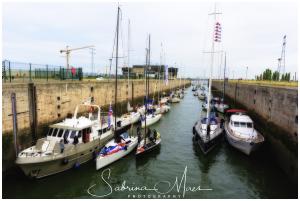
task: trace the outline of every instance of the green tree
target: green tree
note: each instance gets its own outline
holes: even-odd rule
[[[273,81],[278,81],[279,79],[279,73],[280,72],[276,71],[274,73],[273,71],[272,78]]]
[[[262,79],[265,80],[272,80],[272,70],[268,68],[269,69],[266,69],[263,73]]]

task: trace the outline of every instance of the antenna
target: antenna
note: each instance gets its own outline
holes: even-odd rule
[[[281,72],[283,75],[285,72],[285,56],[286,40],[286,35],[284,35],[283,40],[281,53],[281,57],[279,58],[278,59],[278,68],[277,70],[279,74],[279,78],[280,80],[280,76]],[[282,73],[281,71],[282,69]]]
[[[94,62],[95,48],[90,48],[91,52],[90,51],[91,55],[91,72],[93,76],[94,73]]]

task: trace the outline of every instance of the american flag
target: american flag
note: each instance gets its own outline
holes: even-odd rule
[[[110,105],[108,113],[108,127],[111,127],[111,118],[113,114],[112,106],[110,102]]]
[[[215,25],[214,36],[214,41],[217,42],[221,42],[221,24],[218,22],[217,21]]]

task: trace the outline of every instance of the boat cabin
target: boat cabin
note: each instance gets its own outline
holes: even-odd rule
[[[230,122],[231,127],[240,128],[254,128],[252,119],[248,116],[244,114],[240,113],[232,115],[231,115],[229,124]]]

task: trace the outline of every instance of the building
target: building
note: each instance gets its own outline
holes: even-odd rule
[[[145,65],[133,65],[133,67],[123,67],[122,69],[122,73],[124,77],[127,77],[129,72],[129,74],[130,78],[137,79],[145,78],[144,77],[144,73]],[[158,78],[164,79],[165,73],[165,66],[163,65],[151,65],[149,71],[148,71],[150,79],[151,78],[159,79]],[[168,79],[176,79],[177,77],[178,72],[178,68],[170,67],[168,69]]]

